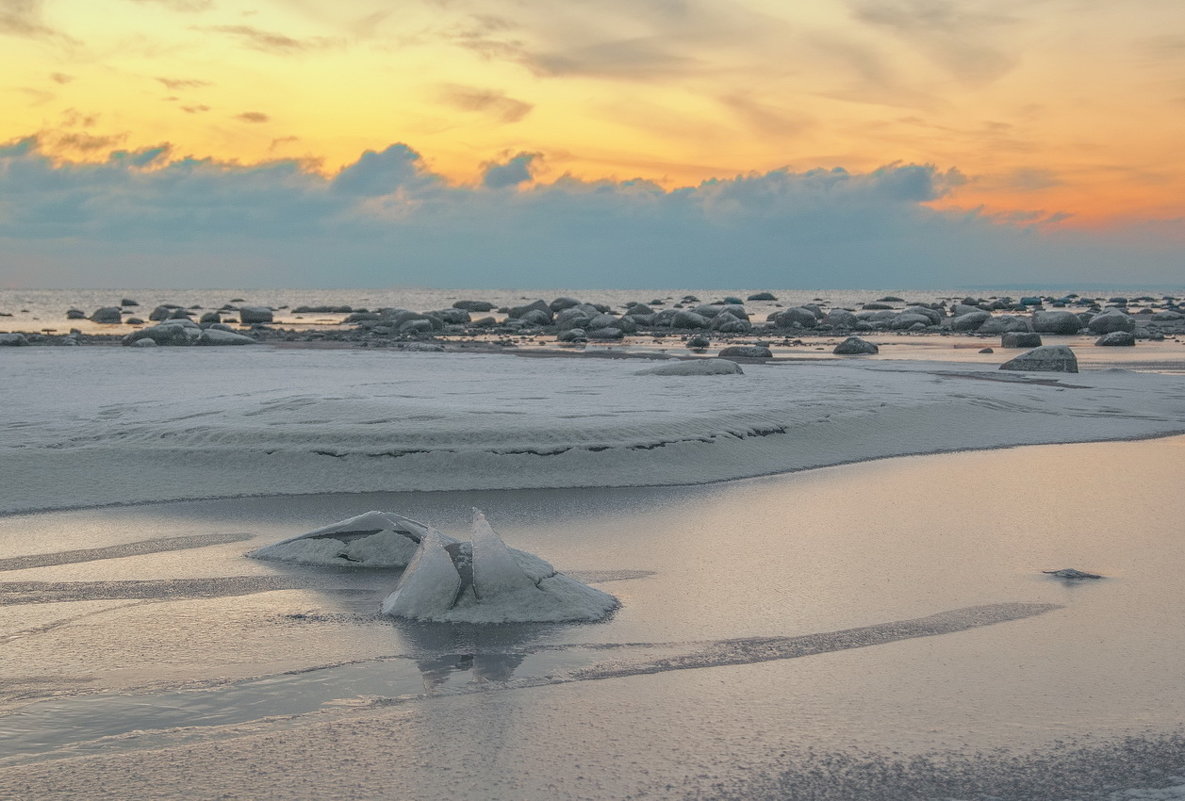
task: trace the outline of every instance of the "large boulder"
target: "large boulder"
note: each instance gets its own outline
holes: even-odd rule
[[[581,305],[581,301],[570,297],[562,296],[555,299],[549,304],[549,308],[553,313],[557,313],[565,309]]]
[[[272,310],[268,307],[254,306],[241,306],[239,309],[240,322],[245,325],[248,325],[273,322],[274,318]]]
[[[187,319],[163,321],[159,324],[133,332],[123,338],[122,345],[132,345],[142,339],[151,339],[158,345],[187,345],[194,344],[203,336],[203,330],[195,323]]]
[[[489,302],[476,300],[459,300],[453,303],[453,308],[474,312],[488,312],[495,308],[494,304]]]
[[[552,318],[552,311],[549,305],[540,299],[528,304],[511,307],[507,313],[508,317],[513,318],[521,318],[528,312],[537,309],[545,313],[549,322]]]
[[[470,322],[471,318],[469,311],[453,307],[453,308],[442,309],[431,312],[431,316],[438,318],[445,324],[458,325],[466,325]]]
[[[596,314],[590,314],[585,310],[579,307],[571,307],[560,311],[555,317],[554,322],[559,331],[577,328],[586,328]]]
[[[529,310],[518,317],[524,324],[532,326],[546,326],[551,324],[552,318],[550,311],[546,311],[536,308]]]
[[[671,327],[685,329],[705,329],[709,327],[710,323],[709,319],[698,313],[686,310],[679,310],[673,316],[671,320]]]
[[[929,325],[940,325],[945,318],[942,312],[925,305],[914,304],[904,309],[901,314],[910,314],[921,315],[927,318]]]
[[[90,315],[90,320],[97,323],[106,324],[117,324],[121,323],[121,309],[118,307],[103,307],[98,309]]]
[[[951,321],[951,330],[960,332],[971,331],[976,331],[992,317],[989,312],[979,310],[965,313],[955,317]]]
[[[1062,372],[1077,373],[1078,367],[1076,356],[1069,347],[1062,345],[1046,345],[1027,351],[1000,365],[1000,370]]]
[[[661,365],[636,371],[635,375],[686,376],[719,375],[743,374],[742,368],[734,362],[720,358],[673,360]]]
[[[1104,335],[1095,341],[1095,346],[1134,346],[1136,343],[1135,335],[1131,332],[1125,331],[1113,331]]]
[[[1042,344],[1041,336],[1034,332],[1005,332],[1001,338],[1001,347],[1006,348],[1031,348],[1040,347]]]
[[[992,317],[978,327],[977,332],[981,334],[1002,334],[1008,332],[1031,332],[1031,325],[1028,319],[1012,315],[1002,315],[996,317]]]
[[[257,344],[256,340],[248,336],[219,329],[210,328],[203,331],[194,344],[208,346],[241,345]]]
[[[813,328],[817,326],[819,319],[812,310],[802,307],[792,307],[774,315],[773,321],[779,328]]]
[[[725,333],[746,333],[750,331],[752,327],[748,320],[741,319],[728,312],[724,312],[711,319],[710,329]]]
[[[741,346],[733,346],[724,348],[719,352],[718,356],[725,359],[740,358],[772,358],[772,353],[768,347],[757,345],[743,345]]]
[[[889,327],[893,330],[908,330],[915,329],[915,326],[923,328],[931,325],[931,318],[927,315],[916,312],[906,312],[904,311],[895,315],[889,322]]]
[[[1092,333],[1099,334],[1108,334],[1114,332],[1133,332],[1137,324],[1133,317],[1117,309],[1109,309],[1091,318],[1087,326]]]
[[[848,355],[875,354],[879,352],[879,347],[875,344],[856,336],[851,336],[840,343],[833,349],[833,354],[838,355]]]
[[[859,321],[853,312],[843,309],[831,309],[821,321],[832,328],[849,329],[853,328]]]
[[[30,344],[27,339],[22,333],[0,333],[0,346],[26,346]]]
[[[1071,311],[1036,311],[1032,317],[1032,328],[1034,332],[1066,335],[1076,334],[1083,327],[1082,320]]]
[[[777,300],[776,296],[771,293],[766,291],[767,292],[760,292],[749,295],[747,300],[752,301],[775,301]]]
[[[608,340],[617,340],[623,338],[624,332],[619,328],[609,326],[590,330],[586,334],[589,339]]]

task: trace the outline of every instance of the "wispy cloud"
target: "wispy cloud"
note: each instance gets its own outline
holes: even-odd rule
[[[134,0],[132,1],[144,5],[160,5],[175,11],[189,13],[195,13],[205,11],[214,7],[214,0]]]
[[[252,49],[275,54],[291,54],[328,48],[340,45],[340,40],[327,37],[311,37],[299,39],[283,34],[277,33],[246,25],[219,25],[199,28],[199,30],[224,34],[234,38]]]
[[[505,123],[512,123],[521,120],[534,108],[533,104],[507,96],[503,91],[455,84],[446,84],[439,88],[438,98],[452,107],[465,111],[480,112]]]
[[[208,87],[213,85],[211,82],[203,80],[190,78],[179,78],[157,77],[155,79],[171,91]]]
[[[270,121],[270,116],[266,113],[255,111],[248,111],[235,115],[235,119],[245,122],[256,124],[261,124]]]
[[[74,80],[74,76],[59,72],[50,73],[50,77],[55,83],[62,84],[66,84],[71,82]]]
[[[210,110],[210,106],[202,104],[196,105],[188,105],[179,107],[186,113],[191,114],[203,113]]]

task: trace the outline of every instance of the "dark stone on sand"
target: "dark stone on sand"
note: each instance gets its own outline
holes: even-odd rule
[[[904,300],[901,298],[893,296],[885,296],[879,299],[875,302],[882,303],[904,303]]]
[[[950,326],[952,331],[974,331],[978,329],[992,317],[989,312],[979,310],[965,313],[953,318]]]
[[[19,346],[25,346],[29,345],[28,339],[22,333],[0,333],[0,346],[8,347]]]
[[[488,312],[495,308],[494,304],[485,301],[473,300],[460,300],[453,303],[453,308],[474,312]]]
[[[66,313],[66,318],[71,320],[76,319],[85,319],[87,315],[83,310],[71,308]]]
[[[722,358],[772,358],[772,353],[768,347],[757,345],[741,345],[723,348],[717,355]]]
[[[1035,332],[1068,335],[1076,334],[1083,326],[1083,322],[1079,316],[1071,312],[1065,311],[1036,311],[1032,319],[1032,327]]]
[[[528,312],[537,309],[546,314],[549,322],[552,318],[552,312],[548,304],[540,299],[527,304],[513,307],[511,307],[506,311],[509,318],[521,318]]]
[[[624,333],[620,328],[612,327],[603,327],[588,331],[586,336],[590,339],[609,340],[623,339]]]
[[[672,316],[671,324],[673,328],[699,329],[708,328],[710,323],[708,319],[702,315],[686,310],[680,310]]]
[[[343,322],[348,324],[377,321],[383,318],[378,312],[355,312],[346,317]]]
[[[856,336],[851,336],[838,344],[833,350],[833,354],[838,355],[850,355],[875,354],[879,352],[879,347],[875,344]]]
[[[1113,331],[1104,335],[1095,341],[1095,346],[1134,346],[1136,343],[1136,337],[1132,332],[1124,331]]]
[[[1049,345],[1035,348],[1020,355],[1000,365],[999,369],[1015,371],[1038,371],[1078,373],[1078,366],[1076,356],[1069,347],[1062,345]]]
[[[139,303],[133,299],[123,298],[120,302],[121,307],[138,307]]]
[[[769,292],[758,292],[748,296],[747,300],[752,301],[776,301],[777,297]]]
[[[1008,332],[1031,332],[1031,325],[1028,319],[1011,315],[1002,315],[997,317],[992,317],[977,328],[977,333],[984,334],[1002,334]]]
[[[1005,332],[1001,338],[1001,348],[1032,348],[1042,346],[1042,341],[1040,335],[1034,332]]]
[[[240,322],[245,325],[260,323],[268,323],[273,322],[274,318],[271,308],[256,306],[243,306],[239,308]]]
[[[567,296],[562,296],[555,299],[549,304],[550,312],[557,313],[566,309],[581,305],[580,300]]]
[[[204,324],[209,323],[216,323],[221,322],[221,317],[218,311],[204,313],[200,318],[199,322]]]
[[[689,338],[686,343],[687,348],[696,350],[705,349],[710,346],[710,342],[709,338],[703,335],[696,335]]]
[[[90,320],[97,323],[106,324],[119,324],[121,321],[121,311],[119,307],[103,307],[98,309],[90,315]]]
[[[1102,579],[1101,575],[1087,572],[1072,568],[1065,568],[1056,570],[1042,571],[1043,573],[1064,579],[1074,580],[1093,579]]]
[[[774,316],[773,321],[779,328],[814,328],[818,323],[819,319],[811,309],[799,306],[786,309]]]
[[[1108,334],[1114,332],[1129,332],[1134,331],[1136,324],[1135,319],[1124,312],[1117,310],[1107,310],[1091,318],[1087,326],[1092,333],[1101,334]]]
[[[586,341],[588,338],[583,328],[570,328],[559,332],[556,337],[557,341],[564,342],[571,342]]]

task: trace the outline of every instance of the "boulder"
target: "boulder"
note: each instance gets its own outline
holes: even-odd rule
[[[636,371],[634,375],[685,376],[721,375],[744,374],[739,364],[726,359],[718,358],[674,360],[661,365]]]
[[[875,354],[879,352],[879,347],[875,344],[856,336],[852,336],[839,343],[833,350],[833,354],[838,355],[846,355]]]
[[[697,350],[705,349],[710,346],[710,340],[705,335],[696,335],[689,338],[686,343],[686,347],[690,349]]]
[[[453,308],[474,312],[488,312],[495,308],[494,304],[485,301],[471,300],[460,300],[453,303]]]
[[[440,319],[443,323],[453,325],[467,325],[471,319],[470,313],[466,310],[457,308],[448,308],[431,312],[430,316]]]
[[[895,315],[889,322],[889,327],[893,330],[920,330],[931,325],[931,320],[929,316],[914,312],[902,312]]]
[[[161,321],[169,319],[169,318],[176,306],[169,304],[155,307],[149,315],[149,321]]]
[[[1064,311],[1038,311],[1033,314],[1032,321],[1032,328],[1034,332],[1067,335],[1076,334],[1083,326],[1082,320],[1074,312]]]
[[[920,315],[926,317],[928,321],[927,325],[940,325],[944,319],[943,313],[926,305],[915,304],[907,307],[902,312],[902,314],[909,314]]]
[[[999,369],[1003,370],[1024,371],[1040,371],[1078,373],[1078,366],[1076,356],[1069,347],[1062,345],[1049,345],[1035,348],[1019,355],[1000,365]]]
[[[747,300],[752,301],[776,301],[777,297],[769,292],[758,292],[748,296]]]
[[[551,324],[552,320],[552,316],[550,311],[546,311],[536,308],[532,308],[521,315],[517,316],[524,324],[532,326],[546,326]]]
[[[821,322],[834,328],[850,329],[854,327],[858,321],[856,315],[849,311],[842,309],[831,309]]]
[[[588,338],[583,328],[576,327],[562,330],[556,336],[557,341],[564,342],[569,342],[584,341]]]
[[[138,302],[133,299],[127,298],[122,298],[119,304],[123,307],[137,307],[139,306]]]
[[[594,329],[587,332],[588,339],[611,340],[623,339],[624,333],[620,328],[612,327],[601,327],[603,328]]]
[[[203,331],[194,344],[207,346],[240,345],[258,344],[256,340],[248,336],[219,329],[210,328]]]
[[[586,328],[589,324],[595,315],[591,315],[583,309],[578,307],[571,307],[561,311],[555,316],[554,321],[557,328],[561,330],[576,328]]]
[[[164,321],[159,324],[133,332],[124,337],[122,341],[123,345],[132,345],[142,339],[152,339],[157,345],[187,345],[194,344],[203,334],[202,329],[189,319]]]
[[[991,313],[981,310],[964,313],[953,318],[950,326],[952,331],[974,331],[978,329],[991,318]]]
[[[1134,346],[1136,343],[1135,335],[1131,332],[1125,331],[1113,331],[1104,335],[1095,341],[1095,346]]]
[[[570,297],[562,296],[555,299],[548,305],[551,312],[556,313],[569,308],[581,305],[581,301]]]
[[[709,319],[695,312],[684,310],[679,310],[673,316],[671,320],[671,324],[673,328],[694,329],[703,329],[708,328],[710,324]]]
[[[1025,318],[1012,315],[1004,315],[996,317],[992,317],[978,327],[977,333],[984,334],[1002,334],[1008,332],[1028,332],[1032,329],[1030,322]]]
[[[239,309],[240,322],[245,325],[261,323],[271,323],[274,319],[273,313],[270,308],[258,306],[241,306]]]
[[[71,320],[76,319],[85,319],[87,316],[85,312],[79,309],[71,308],[66,313],[66,318]]]
[[[121,309],[118,307],[103,307],[96,310],[90,317],[93,322],[105,324],[117,324],[121,323]]]
[[[772,353],[768,347],[757,345],[728,346],[720,351],[719,350],[718,356],[725,359],[738,358],[772,358]]]
[[[774,315],[773,321],[779,328],[814,328],[818,323],[819,319],[812,310],[800,306],[786,309]]]
[[[1034,332],[1005,332],[1001,338],[1001,347],[1006,348],[1032,348],[1039,347],[1043,344],[1040,335]]]
[[[343,322],[349,324],[364,322],[371,322],[381,320],[381,315],[376,312],[355,312],[346,317]]]
[[[1099,334],[1108,334],[1114,332],[1133,332],[1136,326],[1136,320],[1126,313],[1112,308],[1092,317],[1087,326],[1092,333]]]
[[[547,315],[549,323],[552,318],[552,311],[549,305],[540,299],[528,304],[512,307],[507,310],[507,316],[511,318],[522,318],[527,312],[538,309]]]
[[[30,344],[27,339],[22,333],[0,333],[0,346],[26,346]]]
[[[158,346],[156,341],[150,338],[143,338],[134,341],[130,344],[135,347],[141,348],[154,347]]]

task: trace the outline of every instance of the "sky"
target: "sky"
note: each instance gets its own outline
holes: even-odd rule
[[[407,0],[0,0],[0,287],[139,286],[605,286],[942,287],[1025,283],[1183,286],[1185,278],[1185,4],[1172,0],[816,0],[801,3],[767,0]]]

